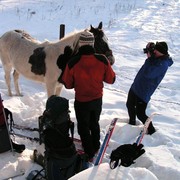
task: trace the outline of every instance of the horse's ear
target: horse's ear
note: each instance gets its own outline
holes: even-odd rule
[[[102,29],[102,22],[100,22],[98,28],[98,29]]]
[[[94,34],[96,30],[91,24],[90,29],[89,31]]]
[[[95,30],[95,29],[91,24],[90,26],[90,32],[94,32]]]

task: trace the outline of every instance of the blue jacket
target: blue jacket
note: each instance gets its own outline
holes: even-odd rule
[[[152,95],[162,80],[165,75],[167,70],[173,63],[172,59],[168,55],[158,58],[148,58],[143,65],[137,74],[131,87],[132,91],[141,99],[145,102],[148,103]]]

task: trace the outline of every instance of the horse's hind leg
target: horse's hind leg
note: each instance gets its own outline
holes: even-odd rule
[[[17,95],[20,96],[21,96],[21,94],[19,88],[18,79],[19,81],[19,74],[15,69],[13,73],[14,82],[15,90]]]
[[[8,95],[11,96],[12,96],[11,85],[11,76],[10,78],[11,74],[11,67],[5,67],[4,65],[5,69],[4,67],[5,75],[4,77],[7,85],[8,91]]]

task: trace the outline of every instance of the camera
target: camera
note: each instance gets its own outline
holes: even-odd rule
[[[149,45],[149,47],[144,48],[143,51],[145,54],[149,52],[152,56],[153,55],[155,48],[155,43],[151,42]]]

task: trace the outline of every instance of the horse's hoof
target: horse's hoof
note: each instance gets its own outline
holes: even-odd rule
[[[16,96],[23,97],[23,94],[16,94]]]

